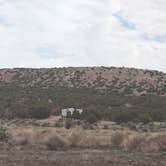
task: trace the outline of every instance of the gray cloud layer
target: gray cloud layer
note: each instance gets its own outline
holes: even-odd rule
[[[44,67],[67,66],[91,66],[89,65],[123,66],[156,69],[166,71],[166,55],[166,0],[90,0],[34,0],[0,0],[0,67]]]

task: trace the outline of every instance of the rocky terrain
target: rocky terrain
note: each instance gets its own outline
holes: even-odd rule
[[[166,95],[166,74],[161,72],[155,71],[146,70],[130,68],[100,67],[70,67],[66,68],[54,68],[46,69],[48,68],[38,69],[28,69],[24,68],[8,69],[0,69],[0,86],[8,84],[8,85],[13,84],[17,86],[24,87],[39,87],[43,88],[56,87],[66,87],[71,88],[69,87],[79,88],[84,87],[103,90],[115,91],[119,93],[134,95],[144,95],[148,93],[153,94],[162,95]]]
[[[94,120],[109,120],[119,122],[126,122],[130,121],[146,123],[152,121],[166,121],[166,74],[161,72],[129,68],[99,67],[67,67],[69,68],[31,69],[22,68],[12,69],[0,69],[0,117],[9,119],[14,118],[46,118],[52,115],[60,115],[60,109],[74,107],[81,108],[86,111],[84,118],[89,119],[90,116]],[[88,115],[91,111],[93,115]]]

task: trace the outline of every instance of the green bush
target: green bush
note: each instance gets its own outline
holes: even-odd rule
[[[12,84],[8,85],[0,85],[0,118],[35,118],[39,119],[46,118],[53,112],[55,111],[55,106],[60,110],[64,108],[69,108],[74,106],[77,108],[82,108],[84,111],[80,118],[76,112],[73,116],[69,115],[69,118],[77,119],[81,118],[81,119],[89,122],[94,123],[98,120],[109,120],[121,123],[130,121],[137,122],[142,122],[146,123],[150,121],[166,121],[166,97],[157,95],[135,96],[127,96],[124,94],[120,94],[115,91],[113,86],[106,91],[102,90],[102,91],[89,88],[71,88],[59,87],[55,85],[52,87],[43,89],[40,87],[22,87]],[[128,103],[132,106],[130,108],[126,108],[126,103]],[[60,111],[57,112],[60,114]]]
[[[45,143],[48,149],[51,150],[58,150],[63,149],[67,147],[67,143],[62,137],[58,136],[53,136],[49,138]]]
[[[86,118],[86,120],[85,118],[86,122],[90,123],[91,124],[96,123],[98,120],[95,114],[91,113],[89,113]]]
[[[7,131],[6,133],[6,128],[0,127],[0,141],[6,141],[8,138]]]
[[[49,117],[51,113],[50,109],[46,107],[32,107],[30,111],[29,110],[29,114],[30,118],[39,119],[44,119]]]
[[[81,118],[81,114],[77,111],[75,110],[72,115],[71,117],[74,119],[80,119]]]
[[[67,118],[65,121],[65,127],[66,129],[70,129],[72,126],[72,119]]]

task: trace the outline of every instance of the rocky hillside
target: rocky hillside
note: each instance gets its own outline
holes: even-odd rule
[[[109,120],[119,122],[119,123],[131,121],[136,122],[143,122],[145,123],[153,121],[166,121],[166,74],[160,72],[127,68],[115,68],[97,67],[75,68],[68,68],[37,69],[0,69],[0,118],[5,118],[9,119],[14,118],[45,118],[51,115],[60,115],[61,109],[73,107],[84,109],[84,114],[81,118],[89,122],[99,120]]]
[[[110,91],[110,92],[114,91],[128,95],[129,94],[138,96],[148,94],[146,93],[161,95],[166,95],[166,74],[156,71],[145,70],[129,68],[101,67],[70,67],[66,68],[61,68],[39,69],[27,69],[23,68],[9,69],[0,69],[0,86],[8,84],[8,85],[12,84],[13,85],[24,87],[39,87],[43,88],[56,87],[74,87],[79,88],[83,87],[97,89]]]

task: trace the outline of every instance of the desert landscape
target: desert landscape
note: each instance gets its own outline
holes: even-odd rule
[[[61,127],[57,127],[57,125],[60,121],[61,117],[52,116],[50,118],[42,120],[34,120],[30,119],[24,120],[16,119],[12,121],[1,121],[0,138],[1,153],[0,156],[0,165],[5,166],[32,166],[43,166],[47,165],[52,166],[63,166],[67,165],[74,166],[98,166],[102,164],[106,166],[114,165],[117,166],[127,165],[140,166],[147,166],[151,165],[156,166],[158,165],[165,166],[166,160],[166,123],[154,123],[143,125],[139,124],[137,128],[131,128],[131,124],[121,125],[112,122],[104,121],[88,126],[90,127],[85,129],[84,125],[74,125],[68,130],[65,125]],[[148,127],[149,131],[146,131],[148,125],[152,127]],[[153,129],[159,130],[157,132]]]
[[[166,40],[166,0],[0,0],[0,166],[166,166]]]
[[[156,71],[128,68],[123,68],[89,67],[87,68],[63,68],[41,69],[1,69],[0,74],[0,165],[5,166],[68,166],[98,166],[102,165],[107,166],[165,166],[166,162],[166,95],[165,83],[166,77],[165,73]]]

